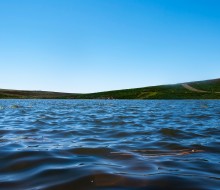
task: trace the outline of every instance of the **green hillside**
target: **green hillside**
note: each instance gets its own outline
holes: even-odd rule
[[[28,91],[16,90],[12,90],[0,89],[0,99],[63,99],[74,98],[72,97],[76,95],[75,94],[67,93],[52,92],[42,91]]]
[[[215,80],[210,80],[202,81],[187,83],[190,84],[192,87],[206,91],[215,92],[220,92],[220,79],[213,79]]]
[[[189,89],[185,88],[183,84],[167,85],[156,86],[140,88],[120,90],[103,92],[86,94],[60,93],[56,92],[36,91],[30,91],[8,90],[0,90],[0,98],[9,99],[220,99],[220,79],[211,80],[192,82],[186,83]],[[200,91],[207,91],[205,92],[198,92]]]
[[[157,86],[142,88],[130,89],[113,91],[96,93],[79,95],[78,98],[93,99],[220,99],[220,94],[214,93],[213,91],[209,92],[201,93],[197,92],[193,92],[185,88],[180,84],[175,84],[177,85],[167,85]]]

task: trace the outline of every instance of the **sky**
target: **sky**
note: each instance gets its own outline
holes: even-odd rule
[[[220,78],[220,0],[214,0],[87,0],[0,0],[0,89],[46,90],[62,92],[85,93],[120,89],[133,88],[208,79]]]

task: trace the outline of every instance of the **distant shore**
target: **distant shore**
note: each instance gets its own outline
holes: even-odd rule
[[[149,100],[158,99],[166,99],[164,100],[173,99],[220,99],[220,79],[209,80],[192,82],[170,85],[164,85],[147,87],[130,89],[119,90],[102,92],[94,93],[83,94],[71,93],[66,93],[43,91],[36,91],[14,90],[0,89],[0,99],[151,99]]]

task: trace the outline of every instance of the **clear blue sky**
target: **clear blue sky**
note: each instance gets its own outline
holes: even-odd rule
[[[62,91],[71,92],[91,92],[156,85],[215,78],[220,78],[220,0],[215,0],[0,0],[0,88],[15,89]]]

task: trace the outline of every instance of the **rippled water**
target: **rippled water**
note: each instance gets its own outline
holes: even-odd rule
[[[126,189],[144,190],[178,189],[183,190],[216,190],[220,188],[220,101],[152,101],[76,100],[0,100],[0,189],[15,190],[22,189],[64,189],[85,190],[89,189],[122,190]]]

